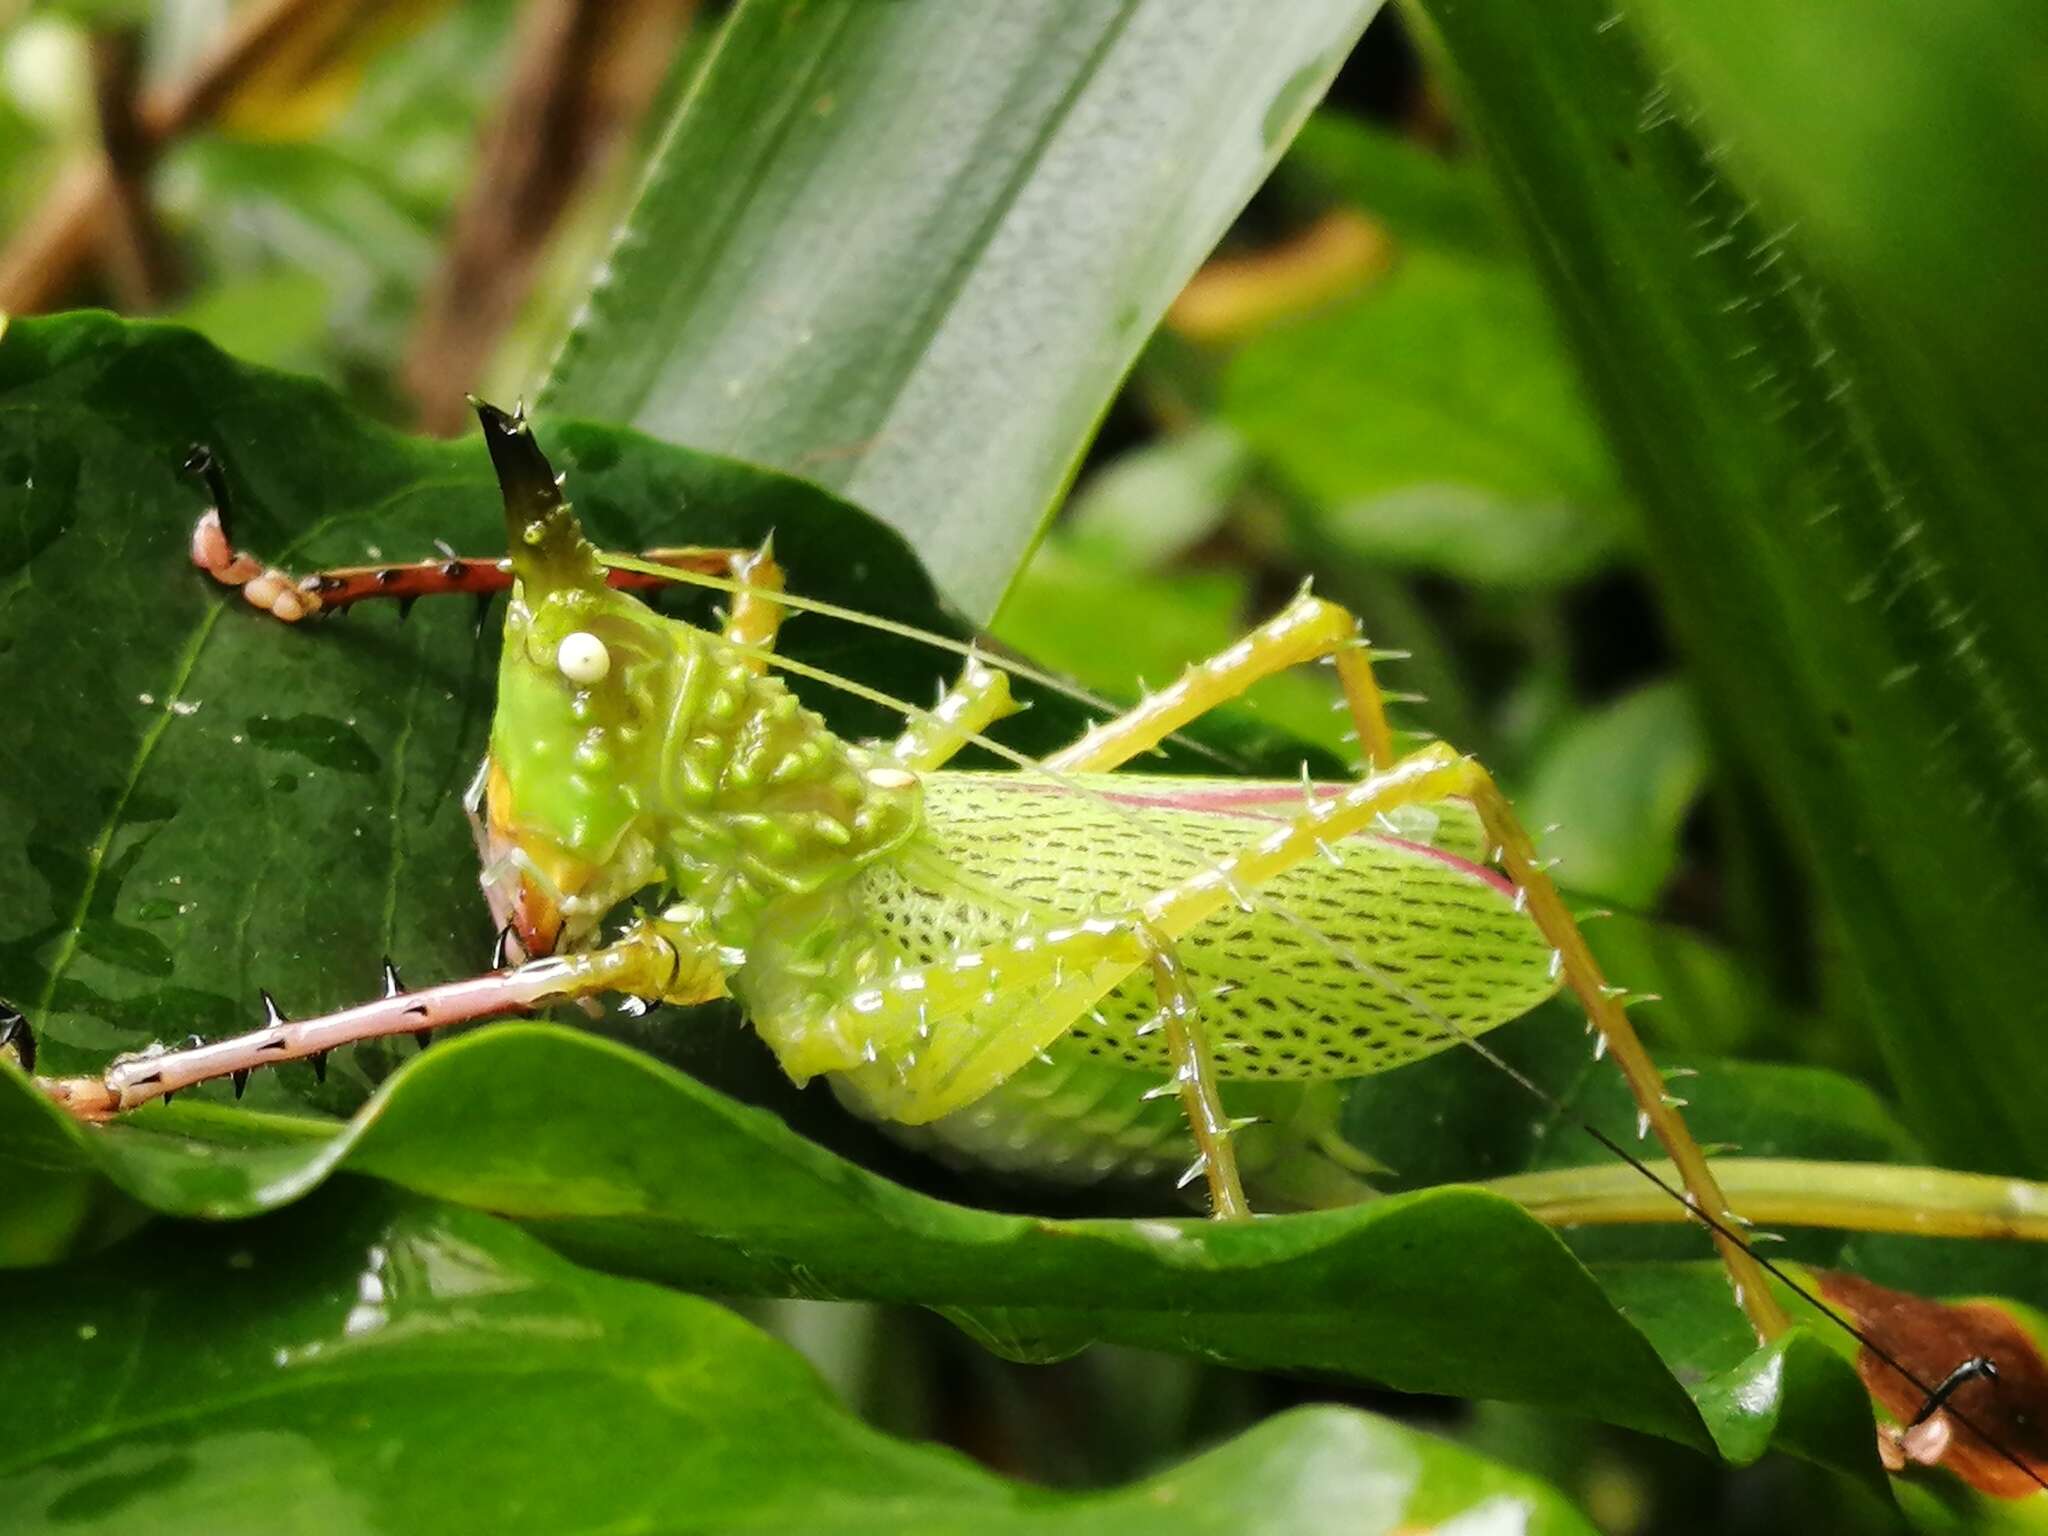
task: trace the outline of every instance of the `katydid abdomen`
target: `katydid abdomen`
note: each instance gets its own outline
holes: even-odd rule
[[[956,1158],[1063,1181],[1152,1176],[1187,1163],[1188,1129],[1171,1095],[1146,1097],[1171,1071],[1151,973],[1125,964],[1024,969],[1018,938],[1118,920],[1156,893],[1233,857],[1305,805],[1346,786],[1079,773],[1055,784],[1024,774],[926,774],[919,830],[844,885],[768,913],[734,986],[760,1031],[796,1075],[825,1070],[852,1107]],[[1523,1014],[1557,988],[1551,949],[1502,877],[1476,861],[1485,853],[1471,808],[1457,801],[1405,810],[1378,832],[1354,836],[1276,877],[1177,940],[1232,1112],[1265,1122],[1240,1147],[1249,1168],[1329,1133],[1331,1096],[1304,1088],[1411,1062]],[[964,981],[943,1004],[924,988],[913,1007],[890,995],[890,978],[936,974]],[[845,1004],[862,996],[882,1003],[864,1013]]]

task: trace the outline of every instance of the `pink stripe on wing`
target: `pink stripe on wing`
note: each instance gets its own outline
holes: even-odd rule
[[[1304,785],[1294,782],[1276,781],[1248,783],[1190,780],[1185,788],[1164,793],[1098,788],[1094,791],[1107,801],[1135,808],[1174,809],[1213,814],[1232,813],[1260,821],[1281,822],[1291,819],[1292,808],[1303,802]],[[1516,891],[1511,881],[1497,869],[1413,840],[1380,833],[1368,833],[1371,840],[1430,857],[1469,876],[1481,879],[1512,898]],[[1309,794],[1332,799],[1355,786],[1314,781],[1306,787]],[[1069,792],[1056,783],[1033,782],[1021,774],[1015,789],[1051,793]]]

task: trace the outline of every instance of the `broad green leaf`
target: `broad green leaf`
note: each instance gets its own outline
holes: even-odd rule
[[[935,1201],[846,1163],[753,1110],[618,1045],[539,1025],[503,1025],[438,1047],[402,1068],[347,1126],[267,1119],[209,1106],[145,1112],[103,1132],[81,1129],[12,1074],[0,1075],[0,1162],[0,1200],[15,1201],[42,1183],[113,1187],[157,1211],[219,1218],[252,1214],[301,1197],[336,1170],[370,1174],[419,1193],[504,1214],[583,1264],[715,1292],[908,1302],[940,1311],[992,1349],[1020,1359],[1057,1359],[1099,1339],[1180,1351],[1239,1365],[1335,1372],[1408,1390],[1501,1398],[1629,1425],[1698,1446],[1760,1450],[1780,1413],[1811,1414],[1813,1404],[1787,1405],[1772,1386],[1782,1350],[1820,1349],[1799,1336],[1754,1355],[1724,1286],[1690,1325],[1747,1386],[1700,1381],[1690,1361],[1661,1362],[1558,1239],[1506,1201],[1471,1189],[1433,1189],[1340,1210],[1236,1224],[1182,1220],[1063,1220],[994,1214]],[[1868,1430],[1833,1383],[1825,1430],[1797,1441],[1800,1451],[1846,1469],[1866,1470]],[[1689,1388],[1728,1398],[1704,1425],[1672,1370],[1684,1370]]]
[[[1620,497],[1608,451],[1587,415],[1536,284],[1516,265],[1421,248],[1404,252],[1393,275],[1359,297],[1268,332],[1246,345],[1226,371],[1220,405],[1250,447],[1319,508],[1319,532],[1358,559],[1440,571],[1499,586],[1547,585],[1583,575],[1613,558]]]
[[[2044,547],[2034,521],[2010,515],[2048,478],[2048,446],[2038,428],[2044,397],[2037,363],[2048,346],[2048,319],[2034,277],[2048,229],[2038,189],[2048,170],[2048,96],[2041,90],[2041,61],[2048,56],[2048,12],[2027,0],[1957,0],[1935,7],[1890,0],[1864,7],[1782,6],[1758,0],[1650,0],[1642,15],[1701,102],[1733,161],[1756,177],[1846,294],[1887,354],[1887,381],[1944,467],[1944,497],[1969,504],[1950,532],[1958,540],[1979,533],[1972,554],[1999,562],[1979,579],[2008,587],[1999,599],[2010,614],[2037,592]],[[2037,666],[2047,654],[2037,631],[2030,655]]]
[[[1636,908],[1651,908],[1677,864],[1680,832],[1707,778],[1706,748],[1690,697],[1675,682],[1649,686],[1574,720],[1537,762],[1517,809],[1540,835],[1543,856],[1556,861],[1555,877],[1576,894],[1605,899]]]
[[[2038,620],[2048,545],[2029,507],[2039,485],[2039,438],[2027,405],[2029,449],[1987,430],[1968,466],[1955,453],[1948,405],[1929,408],[1891,341],[1873,342],[1859,291],[1836,286],[1829,247],[1810,243],[1797,208],[1759,203],[1711,134],[1634,19],[1601,0],[1422,0],[1538,258],[1595,404],[1642,508],[1649,550],[1717,732],[1747,753],[1757,781],[1774,794],[1841,921],[1866,1006],[1914,1126],[1944,1155],[1975,1165],[2038,1174],[2048,1169],[2048,1058],[2039,1050],[2039,936],[2048,929],[2048,801],[2038,792],[2048,710],[2048,633]],[[1976,147],[1943,159],[1940,175],[1969,183],[1952,211],[1966,221],[1982,211]],[[1962,314],[1983,299],[1960,265],[1931,279]],[[1942,75],[1919,100],[1974,101],[1965,75]],[[1940,247],[2008,234],[1958,223]],[[1832,92],[1801,75],[1813,111]]]
[[[1249,476],[1247,454],[1235,433],[1218,423],[1208,422],[1176,435],[1147,442],[1107,463],[1079,486],[1061,531],[1094,547],[1103,563],[1137,571],[1163,566],[1215,531]]]
[[[1454,161],[1411,140],[1335,111],[1322,111],[1305,123],[1282,168],[1287,177],[1303,179],[1332,199],[1352,205],[1386,224],[1404,248],[1441,250],[1490,259],[1514,260],[1517,254],[1508,220],[1482,168],[1472,161]]]
[[[802,474],[874,512],[910,538],[941,587],[975,619],[989,615],[1073,471],[1108,400],[1167,305],[1274,163],[1375,10],[1379,0],[1297,0],[1279,9],[1219,0],[1066,0],[1020,7],[1003,0],[741,0],[678,116],[542,398],[548,411],[632,424],[654,436]]]
[[[1131,1487],[1075,1496],[1004,1481],[950,1451],[893,1440],[850,1417],[797,1355],[711,1302],[576,1269],[499,1219],[354,1187],[264,1221],[230,1230],[157,1228],[85,1268],[0,1278],[0,1394],[11,1411],[0,1480],[9,1531],[309,1533],[488,1528],[509,1533],[605,1529],[867,1533],[1232,1533],[1259,1526],[1305,1532],[1397,1529],[1467,1519],[1535,1534],[1591,1531],[1550,1488],[1422,1434],[1346,1409],[1298,1411]]]

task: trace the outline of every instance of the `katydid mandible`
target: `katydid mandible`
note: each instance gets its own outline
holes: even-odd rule
[[[197,454],[214,499],[193,533],[193,562],[275,618],[293,622],[365,597],[510,590],[492,741],[469,802],[501,950],[489,974],[408,992],[387,965],[385,997],[322,1017],[291,1022],[267,999],[264,1027],[227,1040],[119,1057],[99,1076],[40,1081],[80,1118],[102,1120],[197,1083],[325,1053],[341,1044],[613,994],[680,1005],[733,995],[793,1079],[828,1078],[844,1103],[900,1135],[970,1162],[1077,1180],[1187,1166],[1220,1218],[1249,1214],[1246,1190],[1305,1146],[1344,1158],[1321,1086],[1405,1063],[1512,1020],[1564,985],[1577,995],[1708,1223],[1750,1322],[1766,1337],[1786,1324],[1710,1170],[1508,803],[1482,765],[1439,743],[1397,756],[1358,620],[1307,592],[1242,641],[1024,773],[957,773],[944,764],[1012,708],[1005,674],[971,659],[953,690],[888,744],[841,741],[772,672],[782,576],[769,551],[659,550],[643,561],[601,554],[587,542],[523,416],[477,405],[505,504],[510,557],[330,571],[297,580],[234,548],[219,469]],[[1115,771],[1264,676],[1319,658],[1333,662],[1366,759],[1362,778],[1344,783],[1158,777]],[[697,572],[732,593],[720,633],[661,615],[626,592]]]

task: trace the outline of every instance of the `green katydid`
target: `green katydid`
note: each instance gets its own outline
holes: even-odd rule
[[[1240,643],[1023,774],[953,773],[946,760],[1011,708],[1005,674],[971,659],[954,690],[888,745],[840,741],[772,674],[774,631],[789,598],[769,552],[671,551],[652,561],[601,554],[588,544],[524,418],[478,406],[505,502],[510,558],[287,576],[236,550],[226,534],[224,480],[210,472],[215,504],[194,530],[193,561],[287,622],[361,598],[512,588],[490,752],[472,797],[487,894],[508,939],[506,963],[485,976],[409,992],[387,975],[387,997],[314,1020],[283,1020],[237,1038],[118,1059],[99,1077],[47,1081],[48,1091],[84,1118],[103,1118],[202,1081],[323,1053],[337,1045],[613,992],[681,1004],[732,993],[793,1078],[824,1077],[860,1113],[963,1158],[1072,1179],[1190,1164],[1220,1217],[1247,1213],[1245,1187],[1306,1143],[1343,1158],[1319,1085],[1401,1064],[1516,1018],[1564,984],[1577,993],[1677,1166],[1693,1208],[1722,1219],[1728,1204],[1507,803],[1481,765],[1439,744],[1397,758],[1358,621],[1307,592]],[[1365,777],[1346,784],[1157,778],[1114,771],[1266,674],[1325,657],[1334,664],[1367,760]],[[664,617],[622,590],[680,578],[726,585],[734,596],[721,634]],[[1760,1334],[1785,1325],[1753,1256],[1721,1229],[1722,1257]],[[631,902],[623,930],[604,921]]]
[[[479,407],[505,498],[510,558],[329,571],[297,581],[236,550],[227,534],[225,480],[201,459],[215,502],[194,531],[194,563],[288,622],[365,597],[512,590],[490,754],[472,797],[486,890],[508,951],[489,975],[408,992],[388,968],[385,998],[313,1020],[283,1019],[231,1040],[119,1058],[100,1077],[42,1080],[47,1091],[83,1118],[102,1119],[195,1083],[323,1053],[338,1045],[611,992],[686,1004],[732,992],[793,1077],[826,1076],[851,1106],[902,1135],[968,1160],[1064,1179],[1154,1173],[1192,1157],[1218,1215],[1244,1214],[1251,1189],[1313,1155],[1345,1160],[1325,1091],[1335,1080],[1398,1065],[1513,1019],[1565,984],[1577,992],[1678,1166],[1690,1210],[1703,1213],[1760,1334],[1784,1323],[1719,1189],[1514,817],[1482,767],[1438,745],[1397,758],[1357,620],[1307,593],[1244,641],[1042,763],[1013,753],[1020,774],[953,773],[948,759],[1009,710],[1005,675],[974,659],[935,711],[915,711],[896,742],[862,747],[832,736],[772,675],[774,631],[785,607],[827,608],[786,594],[767,550],[603,555],[587,544],[524,420]],[[1334,662],[1368,762],[1364,778],[1347,784],[1168,778],[1113,771],[1261,676],[1318,657]],[[662,616],[622,591],[677,579],[724,588],[732,602],[718,635]],[[0,1047],[30,1048],[25,1020],[0,1014]],[[629,903],[639,908],[621,930],[604,922]]]

